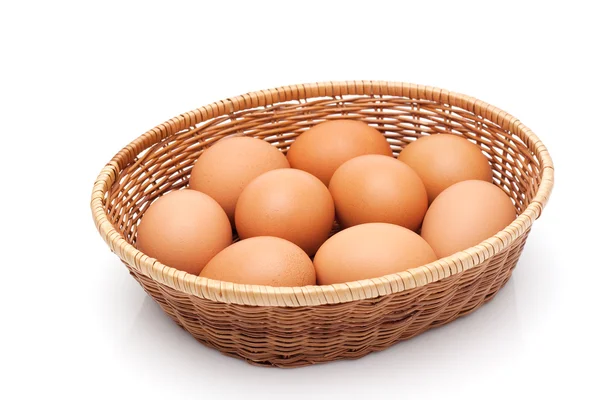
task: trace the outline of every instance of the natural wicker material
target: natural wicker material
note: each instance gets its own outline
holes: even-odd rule
[[[94,186],[91,205],[97,229],[108,245],[125,263],[134,277],[173,319],[200,341],[230,355],[243,358],[252,363],[288,367],[363,356],[469,313],[493,297],[509,278],[517,262],[532,224],[539,216],[549,197],[553,184],[553,163],[545,147],[531,131],[511,115],[477,99],[435,88],[403,83],[368,81],[350,81],[288,86],[251,93],[220,101],[180,115],[147,132],[120,151],[101,172]],[[379,278],[326,286],[283,288],[234,284],[197,277],[165,266],[135,249],[136,227],[144,211],[160,195],[186,186],[193,163],[207,146],[228,135],[248,135],[262,138],[285,152],[297,136],[314,124],[337,117],[363,120],[384,134],[396,155],[408,143],[421,135],[453,132],[474,141],[491,160],[495,182],[514,200],[519,216],[509,227],[478,245],[457,254],[411,270]]]

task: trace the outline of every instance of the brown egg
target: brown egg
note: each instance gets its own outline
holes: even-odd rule
[[[289,241],[275,237],[261,236],[243,240],[228,247],[216,255],[201,272],[200,276],[212,279],[236,283],[275,286],[297,286],[314,285],[316,281],[314,268],[310,259],[302,249]]]
[[[502,190],[491,183],[477,180],[470,180],[457,183],[442,192],[429,207],[423,222],[421,233],[422,237],[429,243],[439,257],[445,257],[473,246],[491,237],[509,225],[516,217],[515,209],[510,199]]]
[[[382,223],[370,223],[351,227],[336,234],[327,240],[318,251],[314,258],[314,265],[316,272],[318,285],[340,283],[364,279],[380,277],[385,275],[399,272],[435,261],[437,257],[431,247],[418,235],[412,231],[397,225]]]
[[[230,137],[219,141],[202,153],[192,169],[190,180],[190,188],[207,194],[217,201],[226,212],[231,222],[233,222],[236,202],[241,192],[250,181],[265,172],[281,168],[289,168],[289,164],[284,154],[275,147],[260,139],[249,137]]]
[[[265,173],[249,183],[240,196],[237,205],[235,215],[235,222],[238,234],[243,239],[256,236],[273,236],[283,238],[292,242],[299,246],[309,255],[313,255],[321,244],[326,240],[332,227],[334,216],[334,204],[329,192],[322,182],[308,173],[295,169],[280,169]]]
[[[378,130],[360,121],[350,120],[333,120],[316,125],[300,135],[291,146],[287,153],[288,161],[292,167],[306,171],[319,178],[327,186],[333,174],[343,163],[357,156],[369,154],[378,154],[392,156],[392,150],[385,138]]]
[[[193,190],[180,190],[166,194],[151,204],[144,214],[138,227],[136,247],[142,252],[168,266],[197,275],[211,258],[226,247],[232,242],[232,235],[231,226],[225,213],[218,203],[207,195]]]
[[[329,185],[330,192],[334,200],[337,219],[343,228],[371,222],[384,222],[403,226],[412,230],[417,230],[420,226],[428,206],[427,194],[424,186],[418,175],[412,169],[402,162],[390,157],[379,155],[365,155],[350,160],[343,164],[334,174]]]
[[[415,170],[422,180],[427,191],[430,204],[443,190],[458,182],[468,180],[480,180],[492,182],[492,169],[487,159],[478,146],[459,136],[450,134],[437,134],[422,137],[405,147],[398,156],[398,160],[402,161]]]

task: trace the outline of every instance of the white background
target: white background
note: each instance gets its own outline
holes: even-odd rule
[[[0,5],[1,232],[0,398],[235,398],[239,399],[388,398],[515,398],[551,395],[590,398],[598,395],[599,239],[598,186],[599,105],[600,80],[598,12],[585,2],[540,3],[512,2],[383,3],[378,1],[346,2],[193,2],[97,2],[14,2]],[[146,130],[182,112],[241,93],[288,84],[345,79],[379,79],[428,84],[475,96],[517,116],[545,142],[556,164],[556,188],[542,218],[537,221],[512,280],[493,301],[470,316],[363,359],[290,370],[253,367],[202,346],[169,320],[141,289],[96,233],[89,208],[90,191],[98,172],[115,153]]]

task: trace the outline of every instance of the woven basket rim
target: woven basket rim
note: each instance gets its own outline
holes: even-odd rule
[[[91,206],[94,222],[99,232],[112,251],[133,269],[163,285],[190,295],[218,302],[255,306],[299,307],[341,303],[374,298],[423,286],[462,272],[476,266],[507,248],[527,231],[535,219],[539,217],[550,196],[554,181],[554,166],[547,149],[536,135],[516,118],[500,109],[473,97],[433,87],[399,82],[375,81],[339,81],[292,85],[252,92],[215,102],[180,115],[169,120],[145,133],[116,154],[98,175],[92,191]],[[186,273],[167,266],[139,251],[124,238],[109,221],[103,206],[103,199],[122,169],[143,150],[181,130],[213,118],[246,109],[270,105],[281,102],[322,97],[347,96],[382,95],[429,100],[461,108],[487,119],[518,136],[539,160],[542,177],[538,190],[527,208],[507,227],[492,237],[471,248],[422,266],[377,278],[324,286],[283,287],[237,284],[213,280]]]

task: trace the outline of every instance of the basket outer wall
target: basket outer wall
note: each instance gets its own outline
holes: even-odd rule
[[[190,333],[199,341],[228,355],[245,360],[251,364],[284,367],[296,367],[343,359],[356,359],[375,351],[383,350],[398,342],[415,336],[431,328],[443,325],[471,312],[494,297],[500,289],[507,283],[523,249],[528,234],[524,234],[511,247],[482,264],[463,272],[424,286],[375,298],[335,304],[301,307],[251,306],[222,303],[185,294],[161,284],[130,268],[130,272],[146,291],[174,321]]]

